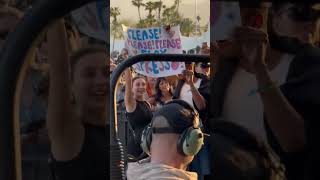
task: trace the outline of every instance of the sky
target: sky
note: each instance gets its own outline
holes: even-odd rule
[[[200,24],[203,25],[207,24],[209,22],[210,10],[210,0],[181,0],[179,11],[184,17],[190,18],[194,21],[196,16],[195,13],[195,2],[197,1],[198,6],[197,11],[199,16],[201,17]],[[121,14],[119,17],[120,21],[122,19],[133,19],[131,20],[137,22],[139,18],[138,13],[138,11],[136,7],[132,5],[131,0],[110,0],[110,6],[113,7],[118,7],[120,8]],[[174,0],[162,0],[164,4],[168,7],[170,7],[174,2]],[[142,6],[141,11],[141,16],[144,18],[147,13]],[[144,3],[150,1],[159,1],[157,0],[144,0]]]

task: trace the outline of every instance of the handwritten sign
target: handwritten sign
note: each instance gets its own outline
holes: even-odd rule
[[[125,44],[125,48],[128,49],[129,56],[133,56],[139,54],[147,54],[151,53],[160,54],[182,54],[182,45],[181,40],[180,27],[178,26],[173,27],[168,31],[161,27],[147,28],[128,28],[125,26],[123,26],[124,34],[126,39]],[[162,77],[174,75],[181,73],[185,68],[185,62],[165,62],[149,61],[147,62],[141,62],[134,65],[135,70],[139,73],[151,77]]]
[[[90,37],[103,41],[107,42],[107,35],[110,34],[106,31],[108,30],[106,23],[107,25],[107,11],[109,8],[107,2],[108,1],[99,0],[98,1],[91,3],[76,10],[72,12],[72,17],[79,30],[84,34],[85,34]]]
[[[216,1],[211,2],[211,10],[212,14],[211,23],[211,35],[210,35],[213,39],[214,40],[226,40],[230,39],[230,36],[234,28],[241,25],[241,20],[239,3],[237,2],[226,2],[220,1],[214,0]]]

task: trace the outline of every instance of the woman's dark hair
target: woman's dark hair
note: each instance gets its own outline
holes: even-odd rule
[[[158,78],[156,82],[155,89],[156,92],[154,96],[155,97],[155,101],[158,102],[162,103],[161,99],[162,95],[162,93],[160,89],[160,85],[161,81],[168,81],[163,77],[159,77],[161,78]],[[172,91],[170,90],[172,89],[169,89],[169,93],[172,95],[173,95]]]

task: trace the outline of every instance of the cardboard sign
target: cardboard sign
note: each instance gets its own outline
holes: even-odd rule
[[[211,23],[211,36],[215,42],[215,40],[226,40],[230,39],[230,36],[234,28],[241,25],[241,20],[239,3],[237,2],[230,2],[216,1],[216,0],[211,3],[211,10],[212,14]]]
[[[76,10],[71,13],[72,17],[80,32],[90,37],[107,42],[107,35],[110,35],[107,31],[107,11],[110,7],[107,7],[107,1],[104,1],[100,0],[95,2],[94,2],[80,8]]]
[[[143,28],[128,28],[124,25],[123,27],[125,38],[125,48],[128,49],[129,56],[133,56],[139,54],[147,54],[151,53],[162,54],[182,54],[182,46],[181,41],[180,26],[171,27],[170,31],[166,31],[163,27]],[[151,62],[141,62],[134,65],[136,72],[150,77],[164,77],[178,74],[182,72],[185,68],[185,62],[157,62],[153,61]]]

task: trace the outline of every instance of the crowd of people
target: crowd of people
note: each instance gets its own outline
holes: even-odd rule
[[[197,69],[184,71],[181,75],[177,75],[177,83],[170,83],[170,77],[153,79],[136,75],[132,78],[132,72],[128,69],[125,74],[125,94],[124,101],[131,132],[133,137],[128,143],[128,154],[141,158],[129,163],[127,171],[128,178],[135,177],[177,179],[282,179],[317,179],[317,174],[314,168],[317,163],[317,144],[316,140],[317,130],[317,108],[319,104],[318,92],[319,86],[319,27],[320,11],[316,3],[259,3],[255,4],[240,2],[240,10],[243,26],[235,28],[230,40],[217,41],[212,43],[211,51],[212,63],[215,68],[210,78],[198,74]],[[181,99],[199,113],[201,129],[211,135],[205,139],[198,153],[188,155],[181,152],[180,140],[185,134],[178,130],[179,125],[189,127],[198,127],[185,122],[188,118],[178,118],[169,107],[173,108],[170,99]],[[178,141],[178,145],[170,148],[164,143]],[[147,94],[150,85],[155,88],[155,93]],[[206,80],[210,81],[210,92],[207,85],[201,86]],[[178,140],[168,136],[178,134]],[[167,159],[175,154],[176,159]],[[198,132],[199,138],[204,135]]]
[[[179,99],[191,106],[189,107],[199,112],[199,116],[201,119],[201,128],[203,128],[208,116],[208,102],[210,91],[209,87],[210,75],[210,63],[206,62],[201,62],[199,63],[186,63],[186,70],[177,75],[157,78],[144,76],[135,72],[132,68],[128,68],[122,75],[118,89],[117,96],[117,101],[119,109],[123,108],[126,113],[126,119],[128,122],[129,135],[127,141],[127,152],[130,159],[129,161],[136,161],[147,157],[147,155],[142,149],[140,145],[140,141],[144,128],[150,124],[153,114],[160,110],[169,102],[176,99]],[[199,175],[203,176],[210,173],[208,158],[208,150],[206,145],[195,157],[195,159],[188,168],[191,170],[197,171]],[[209,55],[211,49],[204,43],[198,54]],[[128,51],[124,48],[119,56],[125,60],[128,58]],[[111,72],[115,69],[117,65],[114,62],[111,66]]]
[[[232,41],[217,41],[213,46],[213,56],[217,69],[211,85],[212,93],[211,100],[212,120],[209,124],[212,131],[218,133],[211,142],[215,145],[212,151],[213,157],[213,175],[216,171],[218,179],[318,179],[314,167],[317,156],[314,150],[317,146],[315,141],[318,116],[316,112],[319,101],[317,92],[319,88],[319,48],[317,43],[319,39],[319,10],[316,3],[296,3],[275,2],[271,3],[252,4],[240,3],[240,10],[243,26],[235,29]],[[247,133],[237,131],[235,127],[223,125],[225,123],[234,124],[246,129],[258,142],[249,137]],[[276,162],[272,161],[262,152],[273,152]],[[239,167],[238,161],[246,162],[249,169]],[[269,165],[257,166],[264,159]],[[267,145],[261,152],[261,143]],[[252,14],[264,15],[262,20],[259,16],[253,16]],[[261,157],[254,157],[256,152]],[[230,150],[233,145],[236,150]],[[269,172],[262,176],[265,170]],[[281,174],[282,178],[274,175]],[[227,143],[220,146],[218,143]]]

